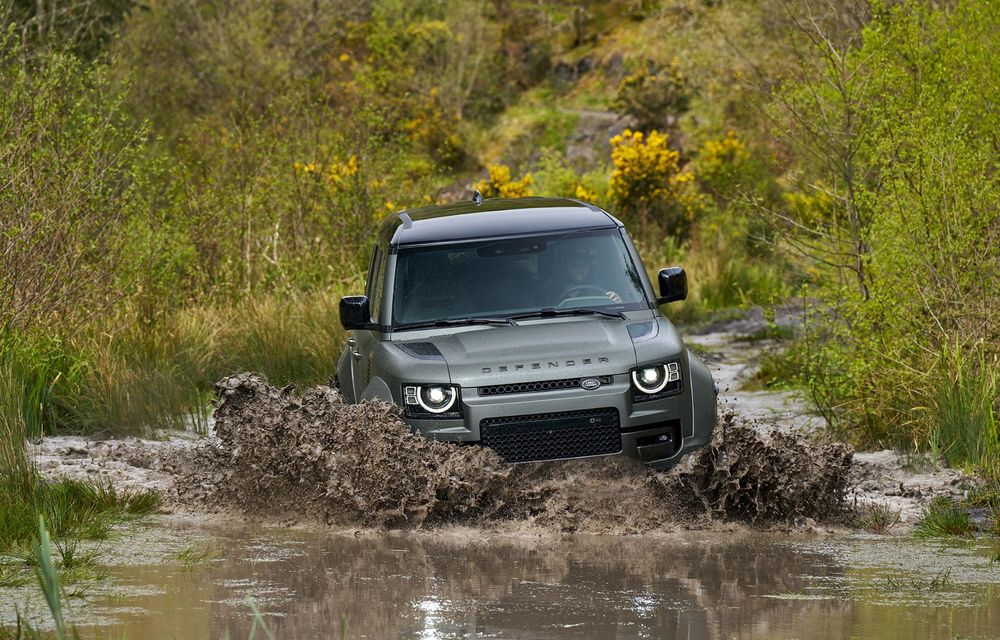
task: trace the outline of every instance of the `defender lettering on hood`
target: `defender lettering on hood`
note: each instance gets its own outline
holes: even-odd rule
[[[590,357],[577,360],[549,361],[545,362],[537,362],[520,364],[500,365],[495,368],[496,373],[505,373],[526,370],[537,370],[545,368],[552,369],[608,364],[610,363],[610,358],[601,356],[594,358]],[[487,374],[494,373],[494,367],[482,367],[482,373]]]

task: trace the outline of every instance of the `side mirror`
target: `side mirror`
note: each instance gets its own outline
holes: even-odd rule
[[[688,290],[686,273],[682,267],[670,267],[662,269],[658,272],[658,280],[660,296],[657,300],[657,304],[662,304],[686,299]]]
[[[341,298],[339,305],[339,309],[340,321],[343,327],[348,330],[359,330],[370,329],[374,327],[371,321],[369,299],[363,295],[358,296],[346,296]]]

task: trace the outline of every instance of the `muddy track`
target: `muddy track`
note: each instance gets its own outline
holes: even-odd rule
[[[919,473],[905,469],[894,452],[855,452],[824,437],[824,424],[802,397],[790,392],[744,391],[763,349],[774,345],[744,338],[756,325],[742,322],[688,339],[699,348],[720,385],[720,424],[711,447],[689,457],[668,473],[652,473],[630,460],[620,458],[510,466],[488,449],[433,442],[411,433],[388,404],[344,405],[335,391],[322,386],[300,392],[272,387],[261,377],[245,373],[219,382],[215,434],[210,439],[174,434],[162,440],[91,441],[74,437],[49,437],[34,448],[44,475],[108,479],[121,486],[156,488],[165,495],[165,510],[233,515],[259,520],[286,522],[313,521],[340,527],[413,528],[459,526],[517,533],[572,532],[636,534],[747,523],[756,526],[849,526],[856,505],[884,504],[899,514],[902,532],[918,518],[924,505],[935,495],[962,495],[970,480],[954,470],[932,469]]]

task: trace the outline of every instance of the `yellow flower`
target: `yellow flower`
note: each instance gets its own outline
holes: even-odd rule
[[[351,58],[350,54],[346,53],[342,53],[339,57],[339,62],[344,63],[350,62]]]
[[[582,184],[577,184],[575,191],[575,197],[580,200],[591,203],[595,202],[600,198],[596,191],[589,190]]]
[[[489,178],[476,183],[475,188],[481,192],[484,197],[495,197],[512,198],[528,196],[532,194],[530,187],[533,183],[533,178],[530,174],[526,174],[519,180],[513,180],[509,166],[501,164],[496,164],[488,167]]]

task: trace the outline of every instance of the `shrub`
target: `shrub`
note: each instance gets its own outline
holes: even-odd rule
[[[823,158],[819,165],[803,160],[795,169],[806,186],[790,194],[778,219],[790,260],[803,256],[819,307],[806,329],[805,380],[825,415],[842,435],[865,445],[903,445],[936,449],[951,465],[995,465],[997,406],[996,358],[1000,355],[1000,326],[996,321],[1000,287],[1000,183],[996,182],[997,156],[992,137],[1000,122],[992,106],[1000,99],[1000,86],[995,81],[995,52],[1000,43],[1000,5],[965,0],[946,7],[906,1],[877,11],[871,25],[849,39],[854,42],[837,61],[829,58],[812,82],[799,81],[783,104],[799,113],[798,137],[806,158]],[[817,99],[835,110],[817,115]],[[846,93],[830,95],[833,86],[840,86]],[[809,93],[824,83],[829,88]]]
[[[488,168],[489,177],[476,183],[475,188],[481,192],[484,197],[493,198],[497,197],[506,198],[512,198],[523,197],[532,195],[531,186],[534,181],[530,173],[525,174],[518,180],[512,179],[510,167],[502,164],[495,164]]]
[[[674,127],[678,117],[688,110],[693,93],[685,75],[681,72],[679,62],[675,60],[665,65],[657,66],[651,60],[641,65],[636,71],[624,77],[619,84],[613,106],[616,111],[623,113],[631,118],[636,129],[644,131]]]
[[[725,196],[732,195],[735,189],[741,186],[746,190],[755,186],[748,179],[753,177],[746,175],[750,158],[750,153],[744,142],[730,129],[722,139],[709,139],[702,145],[697,154],[696,164],[699,183],[709,191]]]
[[[682,238],[688,235],[700,207],[700,197],[695,187],[693,174],[681,168],[680,153],[669,148],[667,135],[654,130],[647,135],[626,129],[623,133],[611,138],[613,171],[610,180],[610,192],[621,213],[639,223],[641,236],[648,237],[653,231]]]
[[[129,223],[137,214],[142,201],[134,187],[137,173],[142,172],[142,141],[145,131],[131,127],[123,107],[123,93],[109,82],[99,66],[83,63],[69,54],[40,55],[31,68],[18,59],[19,48],[4,51],[4,35],[0,38],[0,156],[4,174],[0,197],[0,321],[0,336],[17,328],[54,325],[73,327],[120,298],[128,284],[117,281],[116,271],[125,250]]]

